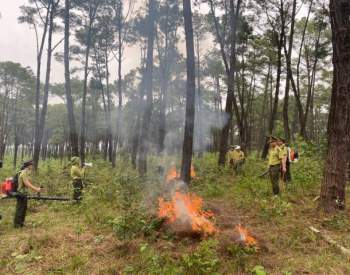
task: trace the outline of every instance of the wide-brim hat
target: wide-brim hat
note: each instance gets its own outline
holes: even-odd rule
[[[73,156],[71,159],[71,163],[74,164],[79,164],[80,160],[80,158],[76,156]]]
[[[273,136],[269,136],[268,139],[268,143],[278,142],[276,141],[280,140],[278,138]]]
[[[22,166],[24,169],[30,166],[34,165],[34,161],[32,160],[27,160],[29,161],[25,161]]]

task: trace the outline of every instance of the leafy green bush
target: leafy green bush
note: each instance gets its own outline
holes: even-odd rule
[[[229,246],[226,249],[228,253],[231,257],[232,263],[234,267],[236,272],[245,272],[247,268],[248,263],[251,256],[256,254],[256,252],[257,252],[255,247],[249,247],[233,244]]]
[[[261,209],[261,213],[260,214],[263,218],[268,219],[281,217],[286,215],[288,211],[292,208],[292,205],[288,202],[284,200],[279,197],[274,197],[273,199],[269,200],[261,200],[259,201]]]
[[[252,274],[255,275],[267,275],[267,274],[264,267],[260,265],[258,265],[254,267],[251,271]]]
[[[136,177],[131,177],[124,174],[120,174],[116,176],[116,194],[115,192],[116,206],[118,211],[115,218],[109,221],[112,227],[118,238],[123,239],[123,240],[132,238],[139,233],[145,223],[145,218],[144,214],[139,203],[140,185]]]
[[[124,269],[124,274],[147,274],[162,275],[164,274],[169,275],[184,274],[181,267],[177,265],[175,261],[168,255],[166,253],[162,254],[157,253],[149,244],[145,243],[140,245],[140,257],[138,261],[134,261],[133,265],[127,265]]]
[[[198,248],[192,253],[183,255],[182,260],[182,265],[185,274],[194,274],[198,275],[207,274],[217,274],[220,262],[217,254],[217,250],[218,242],[214,240],[206,240],[201,242]]]

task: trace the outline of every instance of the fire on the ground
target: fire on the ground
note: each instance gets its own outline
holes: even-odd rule
[[[206,236],[213,235],[221,231],[214,225],[211,219],[215,215],[210,211],[206,211],[202,208],[204,203],[202,198],[195,194],[186,192],[184,191],[176,190],[167,201],[164,197],[159,197],[159,210],[158,214],[159,218],[165,219],[167,224],[173,228],[176,231],[191,233]],[[232,234],[238,233],[239,241],[248,246],[257,246],[257,240],[250,234],[248,230],[239,223],[233,230]],[[174,165],[168,172],[166,179],[167,183],[174,182],[178,179],[178,174]],[[193,166],[191,170],[195,173]]]

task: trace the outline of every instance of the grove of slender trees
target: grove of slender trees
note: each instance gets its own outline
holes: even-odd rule
[[[101,157],[115,167],[121,159],[129,162],[145,177],[149,169],[148,161],[151,156],[181,155],[181,178],[189,184],[192,156],[210,152],[217,153],[217,163],[224,166],[229,145],[240,144],[246,152],[256,152],[265,159],[268,149],[266,140],[269,135],[284,136],[291,144],[298,144],[301,140],[314,146],[326,154],[325,177],[322,185],[320,205],[329,212],[345,207],[346,172],[350,157],[350,123],[349,58],[350,4],[345,0],[286,0],[246,0],[148,0],[142,4],[129,0],[27,0],[18,19],[19,23],[29,25],[37,45],[33,51],[36,57],[35,71],[12,62],[0,62],[0,153],[2,158],[6,152],[14,153],[13,166],[26,156],[33,156],[37,169],[41,159],[56,157],[64,161],[73,155],[79,155],[83,164],[87,158]],[[53,61],[64,66],[64,83],[52,83]]]

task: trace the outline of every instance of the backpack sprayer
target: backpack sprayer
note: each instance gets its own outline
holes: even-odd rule
[[[18,192],[18,172],[14,178],[7,178],[4,182],[0,184],[0,194],[1,198],[5,199],[24,198],[24,197],[30,200],[52,201],[72,201],[73,199],[65,197],[42,196],[39,192],[36,196],[31,196]]]

